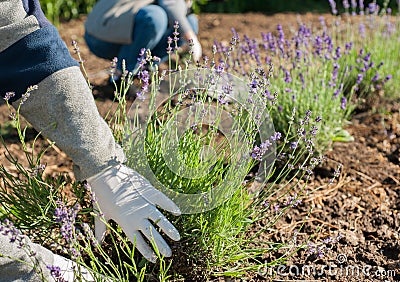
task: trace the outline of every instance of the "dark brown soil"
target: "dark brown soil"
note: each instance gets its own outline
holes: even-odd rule
[[[266,269],[261,269],[258,275],[252,275],[246,280],[261,281],[269,280],[280,281],[368,281],[400,281],[400,110],[400,100],[388,102],[384,101],[371,105],[354,116],[346,128],[356,140],[348,143],[336,143],[331,151],[327,152],[327,165],[316,170],[316,177],[310,187],[316,187],[328,181],[339,162],[344,166],[338,181],[324,189],[314,193],[277,224],[275,233],[266,234],[266,238],[281,242],[288,242],[293,240],[294,233],[304,221],[305,224],[296,237],[303,240],[312,235],[311,242],[320,246],[324,251],[324,256],[320,257],[305,251],[297,251],[286,265],[290,268],[273,277],[264,274],[271,273]],[[291,14],[264,15],[260,14],[202,14],[200,18],[200,37],[205,53],[209,55],[214,39],[229,41],[231,36],[230,28],[234,27],[241,34],[257,37],[263,32],[274,31],[278,23],[295,26],[299,22],[318,23],[320,15],[310,14],[301,15]],[[99,110],[104,115],[112,104],[106,91],[107,69],[110,62],[96,57],[89,52],[83,40],[83,19],[63,23],[58,29],[69,47],[72,39],[78,42],[88,75],[94,87],[94,93]],[[72,178],[72,161],[62,152],[55,147],[48,151],[42,161],[47,163],[46,174],[68,173]],[[22,151],[14,129],[6,127],[9,119],[7,105],[0,105],[0,116],[1,132],[11,153],[20,155],[23,164]],[[323,243],[323,239],[339,235],[344,236],[336,243]],[[7,165],[4,155],[4,149],[1,145],[0,150],[0,163]],[[280,258],[281,252],[269,254],[267,261]],[[46,141],[39,139],[39,147]],[[307,267],[312,269],[309,274]]]

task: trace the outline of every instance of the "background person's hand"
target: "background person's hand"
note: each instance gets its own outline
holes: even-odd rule
[[[185,40],[192,43],[189,44],[193,46],[191,46],[192,56],[193,60],[196,62],[200,60],[202,55],[202,47],[198,39],[197,35],[194,32],[190,31],[192,32],[187,32],[184,36]]]
[[[202,53],[202,48],[200,43],[197,37],[193,38],[192,39],[192,44],[193,44],[191,48],[192,52],[192,56],[195,62],[199,61],[201,59]]]
[[[177,242],[180,238],[179,232],[156,207],[156,205],[176,215],[180,215],[180,211],[173,201],[151,185],[150,182],[138,173],[124,165],[118,165],[105,170],[87,180],[95,195],[99,206],[106,220],[112,219],[120,225],[128,237],[142,255],[150,261],[155,262],[157,258],[155,253],[146,240],[151,241],[153,240],[161,255],[171,256],[172,252],[168,245],[153,225],[155,224],[167,235]],[[95,219],[95,233],[96,237],[100,242],[106,230],[106,224],[101,221],[98,215]]]

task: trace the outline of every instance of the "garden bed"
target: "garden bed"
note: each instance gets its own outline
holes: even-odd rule
[[[400,150],[400,100],[388,101],[381,97],[377,97],[357,111],[346,128],[355,140],[350,142],[337,142],[326,155],[327,160],[324,166],[316,169],[315,176],[307,189],[311,192],[313,188],[329,181],[339,163],[343,165],[340,177],[331,185],[324,189],[314,192],[299,205],[291,209],[274,227],[270,234],[261,234],[266,240],[280,242],[291,242],[296,234],[299,241],[303,241],[312,236],[309,244],[314,244],[325,254],[311,253],[303,250],[296,253],[289,259],[287,266],[292,268],[281,273],[275,279],[300,280],[355,281],[400,280]],[[238,33],[245,34],[251,37],[258,37],[261,32],[275,31],[278,23],[288,26],[296,26],[299,21],[318,24],[320,15],[314,14],[280,14],[268,16],[260,14],[201,14],[200,19],[200,38],[205,53],[209,56],[213,39],[229,42],[231,36],[230,30],[233,26]],[[112,103],[110,99],[113,90],[107,86],[107,68],[111,62],[100,59],[89,53],[83,40],[83,19],[63,23],[59,29],[63,38],[68,44],[72,39],[78,41],[89,77],[94,87],[94,94],[99,111],[104,115]],[[72,177],[72,162],[65,154],[55,148],[48,151],[41,161],[47,164],[45,173],[50,174],[67,173]],[[8,147],[14,155],[22,154],[17,135],[12,129],[7,130],[2,129]],[[272,279],[268,274],[270,270],[261,268],[258,275],[253,274],[247,278],[256,281]],[[3,129],[9,119],[6,105],[0,105],[0,123]],[[301,266],[315,267],[318,273],[312,274],[305,272],[294,275]],[[266,262],[277,259],[284,253],[279,252],[267,254]],[[200,273],[187,274],[188,281],[192,280],[203,281]],[[360,273],[346,273],[346,267],[359,268]],[[371,266],[370,276],[366,276],[362,271],[364,266]],[[332,237],[342,236],[337,243],[323,241]],[[4,149],[0,148],[0,163],[5,164]],[[189,272],[192,268],[188,265],[178,264],[172,268],[181,267]],[[37,145],[46,142],[41,138]],[[215,277],[216,281],[225,279]],[[34,131],[27,135],[34,136]],[[328,266],[333,267],[330,273]],[[300,231],[295,232],[304,224]],[[327,19],[332,16],[324,15]],[[172,258],[179,262],[179,258]]]

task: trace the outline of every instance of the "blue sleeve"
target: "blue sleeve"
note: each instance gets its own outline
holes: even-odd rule
[[[28,15],[34,15],[39,23],[39,28],[19,40],[0,53],[0,94],[3,98],[7,92],[15,92],[15,96],[9,102],[13,102],[21,97],[29,86],[35,85],[48,76],[62,69],[79,65],[77,61],[73,59],[66,45],[62,40],[57,30],[45,17],[41,8],[38,0],[22,0],[24,8]]]
[[[52,24],[34,31],[4,51],[0,53],[0,82],[1,96],[4,97],[7,92],[15,92],[15,96],[9,101],[12,102],[20,98],[25,92],[28,87],[36,84],[48,76],[59,70],[69,67],[80,65],[71,56],[67,47],[60,37],[56,28]]]
[[[45,16],[41,8],[39,0],[22,0],[23,6],[25,10],[28,15],[34,15],[38,21],[40,26],[43,27],[44,27],[51,24]]]

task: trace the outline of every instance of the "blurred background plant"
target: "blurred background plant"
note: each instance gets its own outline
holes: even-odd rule
[[[40,0],[41,6],[47,18],[53,23],[57,26],[59,25],[60,21],[73,19],[79,17],[80,15],[87,14],[91,9],[96,2],[96,0]]]
[[[305,13],[309,12],[326,13],[330,12],[329,1],[311,0],[306,0],[302,1],[292,0],[283,2],[272,0],[251,0],[247,1],[235,0],[193,0],[193,11],[198,14],[202,12],[209,13],[234,13],[257,12],[269,14],[280,12],[292,12]],[[69,0],[39,0],[46,15],[53,23],[57,24],[61,21],[79,17],[88,13],[96,2],[96,0],[79,0],[75,1]],[[398,9],[397,1],[377,0],[364,1],[365,7],[368,7],[369,3],[376,3],[381,7],[385,6],[385,2],[389,2],[388,7],[392,9],[394,14]],[[345,12],[345,6],[338,0],[337,8],[339,13]]]

